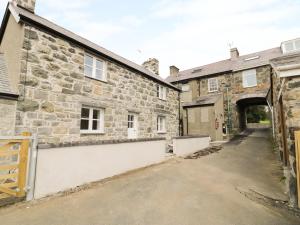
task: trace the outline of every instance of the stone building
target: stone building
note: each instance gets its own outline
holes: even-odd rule
[[[144,67],[140,66],[85,39],[35,14],[35,0],[18,0],[8,4],[0,31],[1,51],[6,62],[9,79],[13,89],[19,95],[16,112],[10,111],[9,115],[15,115],[15,123],[14,130],[17,135],[23,131],[27,131],[38,134],[39,143],[51,146],[65,145],[77,143],[130,139],[165,138],[169,140],[174,136],[178,136],[179,118],[179,90],[174,86],[160,78],[158,74],[158,61],[154,59],[145,62]],[[0,123],[4,122],[1,116]]]
[[[280,156],[284,164],[286,180],[288,185],[290,201],[291,205],[296,206],[298,201],[298,205],[300,208],[300,177],[299,173],[300,169],[300,149],[298,149],[298,153],[296,153],[295,138],[295,131],[300,130],[300,106],[299,102],[300,94],[300,38],[294,40],[283,42],[281,47],[283,54],[282,56],[271,60],[271,64],[273,69],[272,82],[272,91],[270,97],[272,99],[272,103],[274,115],[275,135],[276,142],[280,151]],[[297,176],[298,178],[298,185],[297,182]]]
[[[221,128],[225,135],[219,135],[212,140],[222,140],[228,136],[227,134],[235,131],[242,130],[246,127],[246,110],[248,106],[255,105],[267,105],[266,97],[270,89],[270,82],[271,70],[270,59],[280,56],[282,54],[279,47],[246,55],[240,56],[239,51],[235,48],[230,50],[230,59],[225,60],[183,71],[179,71],[174,65],[170,69],[170,75],[167,79],[167,81],[182,89],[181,100],[183,106],[187,104],[191,106],[191,104],[196,103],[193,107],[198,107],[196,102],[207,99],[207,101],[215,95],[223,95],[223,107],[218,107],[218,110],[214,113],[215,117],[213,119],[214,123],[207,124],[207,126],[202,128],[198,134],[203,135],[209,135],[214,137],[216,132]],[[191,118],[187,118],[185,106],[181,112],[182,133],[187,135],[186,125]]]

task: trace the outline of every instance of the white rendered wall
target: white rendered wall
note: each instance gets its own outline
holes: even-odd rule
[[[188,138],[173,139],[173,153],[177,155],[178,156],[186,156],[188,155],[204,149],[210,146],[210,137],[198,137],[192,138],[186,137]]]
[[[165,158],[165,152],[166,140],[161,140],[159,141],[135,142],[129,143],[113,144],[89,146],[70,147],[47,149],[39,150],[37,162],[37,167],[34,197],[36,199],[52,194],[82,185],[86,183],[97,181],[133,170],[162,162]]]

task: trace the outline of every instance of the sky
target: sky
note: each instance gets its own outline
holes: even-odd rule
[[[174,65],[183,70],[229,58],[229,47],[237,47],[241,55],[276,47],[283,41],[300,37],[300,0],[193,0],[128,0],[124,1],[106,0],[36,0],[36,14],[37,14],[94,42],[107,49],[139,64],[150,58],[157,58],[160,62],[160,75],[165,78],[169,75],[169,66]],[[0,14],[4,16],[7,0],[0,0]]]

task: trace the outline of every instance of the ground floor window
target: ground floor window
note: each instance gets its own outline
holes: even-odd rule
[[[157,131],[160,133],[165,133],[166,131],[166,118],[163,116],[158,116],[157,119]]]
[[[88,107],[84,106],[81,110],[81,120],[80,127],[81,133],[103,133],[104,131],[104,111],[103,109]]]

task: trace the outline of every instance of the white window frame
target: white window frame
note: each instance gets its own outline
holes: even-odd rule
[[[245,88],[256,87],[257,85],[257,73],[256,69],[252,69],[250,70],[246,70],[242,72],[243,83],[243,87]],[[254,84],[249,84],[249,82],[248,81],[250,76],[255,76],[255,84],[253,83]]]
[[[183,91],[181,92],[189,92],[190,90],[190,86],[187,82],[186,84],[182,84],[181,90]]]
[[[107,69],[107,65],[105,61],[101,59],[91,55],[87,53],[85,53],[84,58],[84,75],[87,77],[102,81],[106,82],[107,81],[107,77],[106,73]],[[92,76],[91,76],[87,74],[86,73],[85,68],[86,66],[91,67],[91,66],[86,64],[85,62],[85,58],[86,56],[91,57],[93,60],[92,72]],[[99,61],[103,63],[102,74],[102,78],[100,79],[96,77],[96,71],[100,69],[97,69],[97,61]]]
[[[103,134],[104,132],[104,109],[100,108],[96,108],[87,106],[82,106],[81,110],[82,109],[88,109],[89,111],[89,118],[83,118],[81,114],[80,121],[80,133],[83,134]],[[89,124],[88,125],[88,130],[82,130],[81,127],[81,121],[83,120],[88,120]],[[98,129],[97,130],[93,130],[93,121],[96,121],[94,120],[98,120],[100,124]],[[93,116],[93,110],[95,110],[99,111],[99,117],[98,119],[94,119]]]
[[[162,100],[166,100],[167,98],[167,88],[161,85],[157,85],[157,97]]]
[[[291,53],[295,52],[300,51],[300,50],[299,46],[297,49],[296,41],[298,43],[300,42],[300,38],[299,38],[292,40],[283,42],[281,47],[282,49],[282,51],[284,54]],[[293,45],[292,46],[292,50],[289,50],[286,48],[287,44]]]
[[[208,79],[208,91],[209,93],[216,92],[217,92],[219,88],[218,85],[218,79],[216,78],[212,78]],[[212,85],[214,85],[214,88],[212,88]],[[215,82],[215,84],[214,84],[211,82]]]
[[[166,133],[166,117],[164,116],[159,115],[158,117],[157,115],[157,132],[160,133]]]

